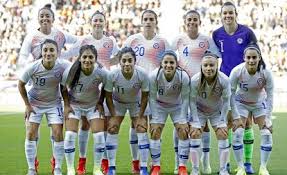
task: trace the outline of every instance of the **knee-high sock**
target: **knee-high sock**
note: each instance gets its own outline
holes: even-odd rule
[[[173,133],[173,141],[174,145],[175,157],[175,167],[178,167],[179,165],[178,150],[178,141],[179,143],[177,132],[174,126]]]
[[[37,145],[36,141],[31,141],[27,139],[25,141],[25,152],[26,158],[28,165],[29,169],[35,169],[35,160],[37,152]]]
[[[265,166],[266,168],[266,166],[271,154],[273,141],[272,139],[272,135],[270,131],[267,129],[262,129],[261,131],[260,129],[261,139],[261,166]]]
[[[186,166],[186,165],[188,158],[190,150],[189,145],[190,141],[189,139],[183,140],[179,139],[178,148],[179,165],[180,166]]]
[[[106,147],[107,155],[109,162],[109,166],[115,166],[116,160],[116,155],[118,144],[118,134],[109,134],[108,132],[106,140]]]
[[[130,128],[129,133],[130,148],[132,157],[132,160],[139,160],[138,147],[138,139],[136,131],[134,128]]]
[[[253,128],[248,128],[250,129],[245,129],[244,134],[243,140],[244,144],[244,154],[245,162],[251,163],[252,161],[253,153],[253,149],[254,135]]]
[[[108,159],[107,156],[106,148],[103,156],[103,159]],[[105,131],[104,130],[105,141],[107,137],[107,132]]]
[[[96,133],[93,133],[94,147],[93,152],[94,150],[94,167],[100,168],[101,166],[101,161],[103,157],[105,150],[105,145],[106,147],[105,140],[105,136],[104,132],[100,132]]]
[[[192,168],[194,171],[198,171],[199,169],[199,158],[201,150],[201,139],[190,139],[190,151],[192,164]]]
[[[54,141],[54,152],[55,164],[55,168],[57,168],[61,169],[62,162],[64,157],[64,141],[62,141],[58,142]]]
[[[66,161],[67,169],[74,169],[74,165],[75,151],[75,145],[77,134],[76,132],[71,131],[67,131],[65,132],[64,147]]]
[[[244,129],[242,128],[237,128],[233,134],[233,147],[235,159],[239,167],[243,167],[243,137]]]
[[[137,133],[138,140],[138,144],[140,157],[140,166],[143,167],[147,167],[147,165],[149,154],[149,150],[150,146],[148,137],[147,133]]]
[[[229,153],[229,147],[230,149],[228,139],[225,140],[218,140],[219,157],[220,158],[219,162],[220,160],[220,170],[224,170],[227,162],[228,161]]]
[[[209,155],[210,157],[210,132],[204,132],[203,131],[201,140],[202,142],[202,159],[203,167],[206,167],[210,166]]]
[[[86,158],[87,149],[89,136],[89,131],[87,131],[80,129],[79,132],[78,137],[79,153],[79,157],[82,158]]]
[[[160,139],[158,140],[156,140],[150,139],[150,149],[152,161],[152,165],[156,165],[160,166],[160,162],[161,150],[161,143]]]

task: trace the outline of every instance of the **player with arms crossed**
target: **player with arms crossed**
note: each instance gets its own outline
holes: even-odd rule
[[[213,32],[213,39],[219,50],[222,56],[222,61],[221,65],[220,70],[228,76],[233,68],[243,62],[243,52],[246,47],[249,43],[256,43],[257,41],[255,35],[251,29],[246,26],[237,23],[236,19],[237,15],[236,7],[233,3],[229,2],[225,2],[221,8],[221,15],[223,26]],[[254,140],[254,135],[252,127],[252,119],[250,116],[247,121],[244,136],[245,165],[246,173],[251,174],[255,173],[252,167],[253,144]],[[228,117],[229,141],[230,145],[232,141],[232,130],[231,132],[232,125],[231,116],[231,112],[229,112]],[[231,100],[231,110],[235,107]],[[227,166],[230,171],[230,165],[228,162]]]
[[[150,120],[150,132],[151,136],[150,143],[150,148],[152,160],[152,166],[151,175],[160,175],[160,166],[161,144],[161,137],[162,131],[166,122],[168,115],[170,115],[179,137],[178,150],[179,158],[179,162],[178,175],[187,175],[186,163],[188,159],[189,151],[189,139],[188,137],[189,127],[187,123],[187,116],[189,103],[190,83],[190,79],[187,73],[179,67],[178,68],[177,56],[175,52],[167,50],[163,55],[160,67],[154,70],[150,75],[150,95],[149,104],[152,112],[152,116]]]
[[[105,86],[107,106],[108,106],[110,113],[108,116],[111,116],[108,121],[108,131],[106,143],[107,154],[109,161],[109,166],[108,175],[116,175],[116,153],[118,145],[118,135],[121,124],[128,109],[132,121],[135,125],[136,132],[138,139],[138,143],[140,158],[140,175],[148,175],[147,167],[147,163],[149,154],[149,141],[147,131],[148,126],[147,121],[148,110],[146,109],[148,101],[149,87],[148,77],[144,70],[141,67],[135,66],[136,62],[136,57],[135,53],[131,47],[125,47],[120,51],[118,55],[121,68],[116,69],[111,71],[106,86]]]
[[[272,147],[272,126],[271,117],[273,105],[273,92],[274,86],[271,71],[267,70],[260,51],[257,45],[251,44],[245,48],[244,53],[244,60],[245,62],[235,67],[232,71],[230,77],[231,84],[232,90],[232,99],[235,103],[243,124],[243,126],[236,126],[233,128],[234,132],[233,144],[233,148],[238,167],[237,175],[245,175],[243,163],[243,139],[244,127],[246,123],[249,113],[251,113],[254,118],[254,122],[259,126],[261,137],[261,162],[259,171],[259,175],[270,175],[266,167],[271,153]]]
[[[53,151],[55,159],[55,169],[53,173],[56,175],[62,175],[61,170],[61,166],[64,154],[63,129],[63,116],[60,89],[60,84],[62,81],[62,76],[65,70],[70,65],[69,61],[57,59],[58,55],[58,48],[57,44],[54,40],[46,39],[42,45],[42,51],[40,59],[27,66],[19,80],[19,84],[18,87],[26,107],[25,114],[25,118],[28,122],[28,131],[25,142],[25,153],[29,168],[28,175],[37,175],[34,163],[37,152],[37,138],[39,125],[44,114],[45,114],[49,125],[51,126],[54,140],[53,147]],[[28,93],[25,88],[25,84],[31,79],[33,81],[32,86]],[[68,93],[63,91],[62,94],[66,94]]]
[[[165,39],[156,33],[156,28],[158,23],[157,14],[152,10],[145,10],[142,14],[141,18],[141,22],[143,26],[143,32],[141,33],[135,34],[128,37],[124,44],[124,47],[131,47],[135,52],[137,59],[137,65],[143,68],[148,74],[156,68],[159,67],[162,54],[169,48],[169,45],[166,39]],[[130,130],[130,146],[133,160],[132,165],[133,165],[132,170],[135,174],[139,172],[138,149],[138,140],[137,135],[135,130],[135,126],[132,122]]]
[[[103,99],[100,99],[101,91],[99,86],[104,86],[107,78],[107,72],[100,64],[95,64],[97,60],[97,51],[93,45],[85,45],[80,48],[80,54],[78,58],[71,68],[66,70],[63,78],[66,82],[69,94],[69,100],[64,102],[64,116],[66,120],[66,128],[64,144],[66,161],[67,165],[67,175],[75,175],[74,163],[75,149],[75,145],[77,134],[79,121],[82,117],[86,117],[91,127],[91,130],[93,134],[94,146],[93,150],[94,156],[94,164],[93,175],[103,175],[101,168],[101,161],[104,153],[105,147],[105,136],[104,132],[105,120],[103,117],[103,108],[102,103]]]
[[[212,38],[199,33],[199,27],[201,23],[200,16],[198,12],[194,10],[189,10],[184,16],[184,21],[186,33],[180,35],[176,37],[171,46],[173,50],[178,51],[179,55],[179,65],[188,72],[189,76],[191,77],[196,73],[200,72],[200,68],[202,57],[206,50],[208,50],[220,56],[220,54]],[[211,174],[211,169],[209,161],[210,139],[210,134],[209,129],[207,124],[202,134],[202,152],[203,150],[202,159],[203,167],[202,169],[204,174]],[[175,167],[174,174],[178,174],[178,153],[177,155],[178,149],[178,138],[176,133],[174,129],[173,135],[175,154]]]
[[[191,114],[190,123],[191,127],[190,134],[191,140],[191,144],[190,152],[191,150],[192,170],[192,175],[199,175],[199,157],[200,153],[201,137],[203,128],[208,120],[209,120],[215,132],[216,136],[218,140],[219,158],[220,165],[219,174],[222,175],[230,175],[226,169],[226,165],[229,154],[229,148],[227,126],[227,114],[230,102],[230,83],[228,77],[223,73],[218,70],[218,56],[210,52],[206,52],[203,56],[201,64],[201,71],[193,76],[191,79],[191,91],[190,102]]]
[[[63,53],[62,58],[70,58],[78,55],[80,50],[81,46],[86,45],[92,45],[96,48],[97,52],[97,62],[103,65],[106,69],[110,70],[112,63],[112,58],[119,50],[114,37],[112,36],[107,36],[104,30],[106,25],[106,17],[101,11],[97,11],[92,15],[91,19],[92,33],[79,39],[77,43],[73,46],[66,52]],[[86,162],[86,156],[88,143],[89,133],[89,127],[90,129],[89,123],[84,116],[81,121],[82,121],[81,129],[79,131],[79,137],[78,141],[79,147],[79,160],[77,170],[77,174],[83,174],[87,171],[85,170]],[[102,160],[102,168],[106,174],[108,170],[108,161],[106,155],[106,151]],[[107,122],[105,125],[105,138],[106,136],[106,128]]]

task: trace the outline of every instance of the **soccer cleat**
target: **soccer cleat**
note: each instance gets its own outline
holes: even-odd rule
[[[160,166],[152,166],[151,173],[150,175],[160,175]]]
[[[54,174],[55,166],[55,158],[53,156],[50,160],[50,164],[52,172],[52,174]]]
[[[80,175],[84,175],[86,172],[85,166],[86,164],[86,158],[79,158],[79,160],[77,170],[77,174]]]
[[[219,173],[219,175],[230,175],[227,170],[223,169],[225,170],[221,170]]]
[[[231,173],[231,167],[229,162],[227,162],[226,167],[226,171],[227,169],[228,173]]]
[[[54,171],[54,175],[62,175],[61,169],[59,168],[55,168]]]
[[[178,175],[188,175],[188,174],[187,170],[185,166],[179,166],[178,171]]]
[[[108,172],[107,175],[116,175],[116,167],[115,166],[111,166],[108,168]]]
[[[32,169],[29,169],[27,175],[37,175],[37,174],[36,170]]]
[[[202,167],[202,173],[205,174],[211,174],[212,172],[211,167],[209,161],[207,162],[209,163],[203,163],[203,156],[201,156],[201,159],[200,159]],[[205,166],[206,165],[208,166]]]
[[[36,156],[35,160],[35,164],[34,162],[35,166],[35,170],[37,174],[38,173],[39,165],[39,161]]]
[[[260,166],[259,173],[259,175],[270,175],[266,167],[264,166]]]
[[[103,173],[106,174],[108,173],[109,163],[108,164],[108,159],[102,159],[101,164],[101,168]]]
[[[252,164],[250,163],[244,163],[245,170],[247,174],[254,174],[255,172],[252,167]]]
[[[132,163],[132,174],[136,174],[140,173],[140,169],[139,160],[133,160]]]
[[[176,165],[174,169],[174,174],[177,175],[178,175],[178,167]]]
[[[245,169],[243,167],[239,167],[238,166],[236,175],[246,175]]]
[[[199,170],[195,168],[193,168],[190,174],[191,175],[200,175]]]
[[[100,168],[96,167],[94,167],[93,171],[93,175],[104,175],[104,174],[101,170]]]
[[[147,167],[141,167],[140,170],[140,175],[149,175],[148,172],[148,171]]]
[[[67,175],[75,175],[76,174],[74,168],[68,168],[67,171]]]

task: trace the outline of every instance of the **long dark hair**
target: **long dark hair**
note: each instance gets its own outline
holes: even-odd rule
[[[85,50],[91,50],[91,51],[95,56],[96,62],[97,60],[97,52],[96,48],[92,45],[82,45],[80,49],[80,53],[77,59],[74,63],[70,69],[67,80],[67,85],[72,89],[74,88],[78,81],[80,77],[81,69],[81,64],[80,59],[82,55]]]
[[[263,59],[260,48],[259,47],[256,43],[252,43],[248,44],[244,50],[244,56],[245,58],[246,51],[250,49],[255,50],[258,54],[260,58],[257,69],[257,72],[261,72],[259,71],[266,69],[266,64]]]

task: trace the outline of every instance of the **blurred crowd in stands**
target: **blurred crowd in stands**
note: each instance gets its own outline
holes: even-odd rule
[[[160,7],[161,5],[161,0],[68,0],[53,0],[56,20],[54,26],[75,35],[84,35],[90,32],[90,16],[96,9],[105,12],[107,21],[107,32],[115,37],[120,48],[127,36],[140,32],[140,17],[143,10],[148,9],[152,9],[156,11],[160,17],[162,12]],[[287,65],[286,61],[287,53],[287,2],[284,0],[271,1],[267,0],[233,0],[238,9],[238,22],[250,26],[254,31],[256,35],[265,60],[271,70],[272,69],[275,75],[281,76],[287,73]],[[37,12],[40,7],[36,7],[37,2],[44,6],[43,2],[30,0],[0,0],[0,79],[16,79],[15,75],[18,55],[22,43],[27,32],[32,27],[37,26]],[[212,31],[221,26],[220,12],[221,8],[222,0],[204,0],[200,1],[192,0],[182,0],[182,11],[193,9],[200,11],[202,22],[200,32],[211,36]]]

